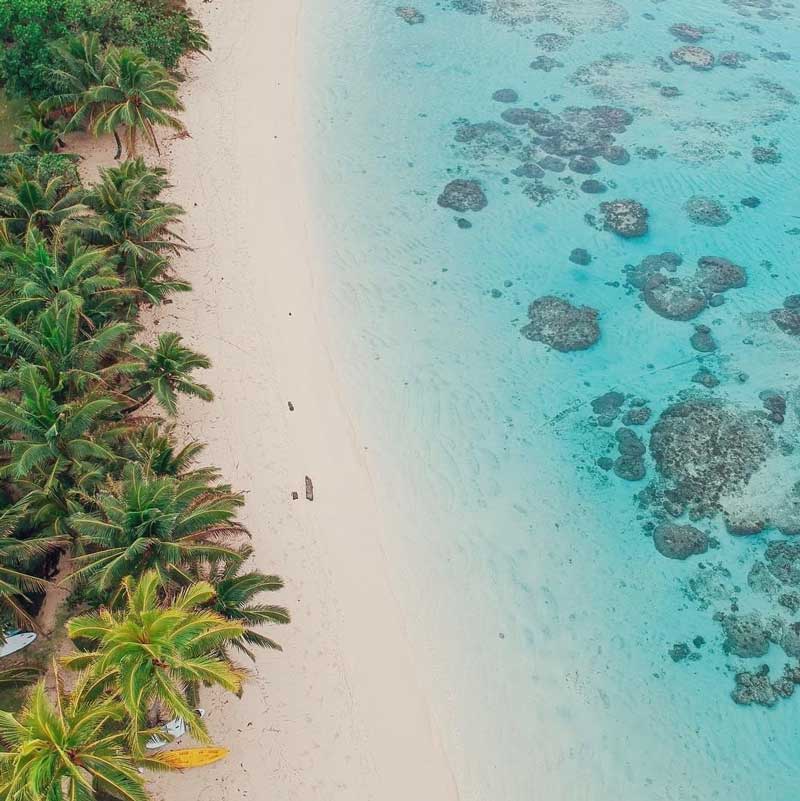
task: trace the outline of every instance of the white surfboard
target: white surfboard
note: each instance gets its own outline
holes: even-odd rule
[[[7,635],[4,642],[0,647],[0,658],[13,654],[25,648],[34,642],[37,638],[37,634],[33,632],[18,632],[18,633]]]
[[[176,741],[185,735],[187,730],[185,720],[179,717],[169,721],[161,727],[161,730],[171,738],[171,740],[166,740],[156,734],[150,737],[146,743],[147,750],[154,750],[165,746],[171,742]],[[196,709],[195,711],[199,718],[204,718],[206,713],[204,709]]]

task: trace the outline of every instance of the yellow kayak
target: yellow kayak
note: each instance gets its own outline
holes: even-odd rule
[[[163,752],[158,755],[157,759],[175,769],[182,769],[199,767],[211,764],[223,758],[229,753],[228,749],[220,747],[196,747],[198,748],[181,749]]]

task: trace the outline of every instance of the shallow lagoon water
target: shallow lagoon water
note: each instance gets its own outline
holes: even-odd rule
[[[720,515],[710,512],[691,522],[713,538],[709,552],[681,561],[665,558],[653,547],[652,527],[664,510],[638,495],[653,482],[664,485],[648,448],[643,481],[626,481],[596,465],[599,457],[616,458],[621,415],[609,426],[601,426],[590,402],[611,390],[646,401],[653,414],[644,426],[630,426],[646,443],[663,410],[681,399],[714,398],[761,421],[767,415],[760,394],[772,389],[788,401],[784,423],[767,423],[773,443],[765,463],[725,501],[726,509],[777,506],[798,480],[798,339],[781,331],[768,314],[800,289],[797,191],[800,10],[775,0],[633,2],[542,0],[416,3],[426,21],[408,25],[389,3],[320,0],[305,7],[310,93],[306,111],[318,212],[318,234],[329,257],[325,289],[343,375],[378,488],[395,526],[385,533],[384,545],[437,725],[464,800],[552,798],[573,801],[795,798],[800,777],[799,694],[768,707],[733,703],[734,675],[768,663],[774,681],[791,660],[776,641],[762,658],[742,658],[727,652],[720,614],[779,617],[786,628],[798,617],[776,599],[790,585],[768,592],[749,575],[768,544],[788,537],[769,525],[758,535],[732,536]],[[633,119],[612,136],[631,156],[626,165],[598,158],[598,173],[550,172],[538,180],[513,175],[534,135],[528,127],[506,124],[500,115],[511,106],[562,111],[601,104],[626,110]],[[690,283],[698,258],[723,257],[746,269],[747,286],[730,290],[690,321],[665,320],[646,305],[625,268],[668,250],[684,257],[675,275]],[[563,353],[522,337],[530,301],[548,294],[598,309],[602,338],[587,350]],[[649,232],[629,240],[602,229],[601,201],[634,198],[649,209]],[[747,53],[703,71],[673,62],[669,53],[687,44],[668,30],[680,22],[702,30],[698,45],[713,53]],[[457,178],[479,181],[489,203],[478,212],[456,212],[436,204],[445,184]],[[714,226],[691,221],[685,203],[697,195],[721,203],[728,223]],[[719,349],[701,354],[689,344],[697,323],[707,326]],[[702,368],[721,382],[709,390],[691,379]],[[604,194],[586,194],[579,185],[590,178],[607,184]],[[516,104],[497,103],[491,95],[507,87],[519,95]],[[574,247],[592,254],[587,266],[569,261]],[[472,137],[464,125],[490,122]]]

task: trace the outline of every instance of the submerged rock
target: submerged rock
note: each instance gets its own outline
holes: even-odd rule
[[[763,665],[756,672],[743,671],[735,675],[735,687],[731,694],[733,699],[737,704],[744,705],[754,704],[771,707],[777,702],[778,697],[772,684],[769,679],[769,665]]]
[[[746,62],[751,60],[751,56],[740,51],[726,51],[719,53],[717,61],[720,65],[735,69],[742,68]]]
[[[571,158],[569,162],[569,167],[571,171],[581,174],[593,174],[599,171],[600,169],[596,161],[592,157],[578,155]]]
[[[507,103],[513,103],[517,102],[519,98],[518,94],[515,90],[508,88],[503,88],[495,91],[492,96],[492,99],[498,102]]]
[[[721,624],[726,637],[723,648],[727,653],[744,658],[754,658],[763,656],[768,652],[770,644],[770,632],[765,626],[760,616],[755,613],[743,615],[726,615]]]
[[[687,65],[697,70],[706,70],[711,69],[714,65],[715,60],[713,54],[704,48],[694,45],[686,45],[675,50],[669,55],[674,64]]]
[[[754,162],[762,164],[777,164],[782,161],[782,157],[778,150],[774,147],[763,147],[759,146],[752,149],[752,155]]]
[[[572,39],[555,33],[545,33],[536,37],[535,42],[538,47],[549,52],[566,49],[571,43]]]
[[[649,419],[652,413],[650,408],[646,406],[642,406],[638,407],[632,408],[625,413],[622,419],[623,424],[627,426],[634,425],[644,425]]]
[[[669,28],[669,32],[675,37],[685,42],[692,43],[699,41],[703,38],[705,31],[703,29],[693,26],[688,23],[678,23],[673,25]]]
[[[588,349],[600,338],[600,329],[597,319],[599,314],[597,310],[587,306],[578,307],[561,298],[553,296],[544,296],[535,300],[529,305],[528,314],[531,322],[522,329],[522,334],[528,339],[541,342],[563,352]]]
[[[569,255],[569,260],[573,263],[582,266],[587,266],[591,261],[591,256],[588,251],[582,248],[574,248]]]
[[[549,72],[556,68],[561,68],[565,65],[561,61],[545,55],[540,55],[534,59],[529,65],[531,69],[540,71]]]
[[[654,545],[660,554],[671,559],[684,560],[691,556],[706,553],[709,547],[709,538],[707,534],[691,525],[681,525],[669,523],[665,523],[656,527],[653,536]]]
[[[582,191],[588,194],[601,194],[606,192],[608,187],[605,183],[594,179],[589,179],[582,182],[580,186],[581,190]]]
[[[482,210],[488,203],[486,196],[480,184],[476,180],[456,179],[447,184],[437,200],[439,206],[461,212]]]
[[[647,221],[649,214],[648,210],[639,202],[630,198],[601,203],[600,209],[604,216],[606,229],[626,238],[640,237],[649,231]]]
[[[721,226],[727,224],[731,218],[729,213],[720,202],[712,198],[701,196],[693,196],[685,203],[684,208],[690,220],[695,223],[710,226]]]
[[[745,269],[724,258],[713,256],[703,256],[698,261],[698,270],[696,274],[696,280],[700,288],[709,293],[723,293],[730,289],[741,288],[747,285],[747,277]]]
[[[681,508],[688,508],[697,516],[712,514],[722,510],[720,500],[722,496],[740,492],[776,446],[771,427],[760,412],[746,412],[711,399],[693,399],[672,404],[663,411],[650,434],[650,452],[674,502]]]
[[[395,9],[395,13],[406,22],[411,25],[424,23],[426,17],[416,8],[408,6],[400,6]]]
[[[690,345],[697,351],[703,353],[713,352],[719,347],[713,336],[709,327],[704,325],[695,325],[695,331],[690,338]]]
[[[554,172],[562,172],[566,169],[566,165],[563,160],[551,155],[549,155],[542,158],[538,163],[539,166],[546,170]]]
[[[649,278],[643,290],[642,294],[647,306],[661,316],[667,319],[685,321],[691,320],[703,311],[706,306],[706,298],[704,294],[699,288],[685,287],[681,279],[668,277],[660,273],[656,273]]]
[[[591,407],[597,418],[598,425],[606,427],[611,425],[619,414],[624,403],[625,398],[622,393],[615,391],[609,391],[591,401]]]
[[[795,296],[789,296],[784,302],[784,307],[780,309],[775,309],[769,312],[770,317],[780,330],[791,336],[800,336],[800,309],[791,304],[790,299]]]

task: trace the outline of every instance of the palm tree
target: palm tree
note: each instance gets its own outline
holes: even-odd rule
[[[84,196],[84,203],[94,214],[80,220],[77,228],[90,244],[101,246],[113,246],[126,262],[159,258],[166,252],[178,254],[185,247],[180,237],[172,228],[184,213],[184,209],[176,204],[165,203],[158,198],[169,185],[164,168],[149,168],[141,157],[124,162],[120,166],[101,170],[100,179]]]
[[[40,155],[57,152],[63,145],[60,128],[46,125],[42,120],[37,119],[24,126],[17,126],[15,133],[15,139],[19,147],[20,151],[32,155]]]
[[[136,290],[126,286],[115,270],[113,257],[109,250],[87,247],[76,238],[70,238],[63,247],[47,241],[38,231],[30,230],[22,244],[13,244],[0,248],[0,314],[12,320],[21,319],[30,313],[43,310],[60,295],[74,304],[91,327],[102,323],[113,316],[120,308],[133,303],[137,295]]]
[[[65,175],[56,175],[44,181],[39,167],[33,173],[18,164],[8,171],[4,178],[6,186],[0,189],[0,217],[4,218],[4,228],[12,235],[22,236],[34,229],[47,234],[52,234],[68,221],[85,213],[86,209],[82,202],[84,194],[83,190],[73,186]]]
[[[129,396],[139,399],[135,408],[143,406],[154,396],[169,415],[177,414],[177,393],[192,395],[206,401],[213,401],[213,393],[209,387],[192,379],[192,373],[197,369],[208,369],[211,365],[209,358],[181,345],[182,337],[176,333],[165,333],[160,335],[155,348],[139,343],[132,344],[129,351],[134,358],[140,360],[142,367],[141,373],[133,375],[133,381],[138,383],[128,392]]]
[[[280,576],[266,575],[258,570],[243,572],[245,562],[252,554],[252,550],[248,545],[240,549],[236,557],[220,559],[202,566],[198,575],[213,586],[216,594],[207,606],[226,619],[239,622],[246,626],[240,638],[230,641],[231,645],[254,659],[254,655],[248,646],[282,650],[281,646],[273,640],[255,631],[251,627],[267,623],[286,624],[290,622],[290,615],[285,607],[254,602],[258,595],[282,589],[284,585]]]
[[[55,400],[53,392],[35,367],[27,366],[19,371],[21,398],[17,401],[0,397],[0,437],[0,449],[10,455],[9,461],[0,468],[0,475],[18,479],[25,479],[36,473],[44,474],[51,480],[56,477],[69,475],[74,481],[78,481],[82,473],[108,470],[110,465],[117,461],[116,444],[130,429],[126,424],[112,422],[114,414],[120,410],[120,403],[103,395],[90,395],[65,403],[59,403]]]
[[[171,293],[189,290],[189,283],[172,277],[170,263],[164,256],[178,253],[185,248],[183,241],[173,228],[185,211],[179,205],[161,202],[158,197],[169,185],[162,168],[149,168],[140,157],[125,162],[118,167],[101,170],[101,179],[86,195],[84,201],[93,213],[77,221],[76,229],[90,245],[113,248],[122,259],[122,268],[129,284],[138,288],[151,303],[158,303]]]
[[[77,397],[96,385],[104,385],[126,371],[136,369],[139,362],[123,362],[123,346],[133,335],[136,326],[123,321],[111,322],[85,333],[81,329],[80,306],[70,294],[63,292],[57,295],[43,313],[30,322],[27,330],[0,317],[0,338],[5,341],[5,349],[11,356],[14,366],[9,372],[4,383],[14,385],[19,369],[31,363],[39,370],[49,387],[58,395],[64,394],[67,400]]]
[[[204,476],[183,478],[157,477],[147,473],[138,463],[124,466],[122,479],[97,495],[92,502],[97,510],[80,512],[70,517],[69,524],[77,536],[77,544],[87,552],[74,558],[73,580],[82,581],[90,579],[102,593],[118,590],[122,579],[129,576],[137,577],[152,569],[166,585],[177,570],[201,561],[236,554],[231,549],[218,543],[246,535],[246,530],[235,518],[236,510],[243,505],[243,497],[226,486],[211,486]]]
[[[127,748],[125,731],[126,709],[122,704],[99,693],[95,678],[83,674],[68,694],[57,680],[56,703],[48,699],[43,681],[33,689],[26,705],[17,716],[0,710],[0,740],[5,746],[0,755],[0,796],[6,801],[93,801],[102,791],[124,801],[149,801],[143,779],[136,767],[141,766],[156,770],[165,770],[169,767],[157,757],[132,758]]]
[[[149,571],[136,580],[129,576],[121,582],[126,606],[120,611],[100,610],[93,614],[78,616],[67,622],[68,635],[74,640],[90,644],[90,650],[69,655],[62,660],[70,669],[88,669],[98,680],[106,682],[117,692],[129,718],[131,744],[139,752],[142,736],[147,734],[146,718],[150,716],[150,725],[157,725],[157,715],[164,713],[171,718],[182,717],[191,733],[202,742],[210,741],[204,721],[194,714],[186,695],[187,689],[201,683],[220,686],[234,693],[240,692],[244,673],[214,654],[223,644],[242,635],[243,627],[203,608],[214,597],[214,589],[206,581],[194,584],[167,603],[160,601],[161,586],[158,572]]]
[[[179,478],[190,478],[211,482],[217,481],[220,475],[215,468],[201,468],[195,467],[196,460],[206,446],[201,442],[191,441],[179,449],[174,442],[174,425],[162,426],[159,420],[153,420],[135,431],[128,439],[126,443],[125,457],[142,465],[143,470],[155,476]]]
[[[100,108],[91,127],[94,134],[117,132],[121,125],[124,129],[128,156],[136,156],[138,135],[142,135],[160,153],[154,127],[167,127],[180,131],[184,130],[183,123],[169,112],[184,110],[177,95],[178,85],[169,75],[162,65],[133,48],[111,48],[106,55],[104,75],[101,83],[84,93],[84,102],[95,104]],[[122,155],[118,145],[117,160]]]
[[[43,110],[50,112],[62,112],[69,117],[68,130],[90,127],[97,109],[96,105],[85,100],[86,94],[91,88],[102,83],[105,66],[104,56],[99,35],[95,32],[86,32],[78,36],[70,37],[49,47],[59,66],[48,70],[49,77],[62,89],[57,95],[52,96],[41,104]]]
[[[14,536],[21,517],[19,510],[12,506],[0,511],[0,617],[10,618],[18,624],[37,630],[37,624],[25,608],[25,604],[30,602],[29,592],[44,592],[49,585],[47,581],[30,574],[25,568],[33,559],[43,556],[59,544],[53,540],[41,537],[24,540]],[[0,630],[0,640],[2,640],[2,630]]]
[[[35,682],[42,676],[42,670],[36,667],[30,666],[19,666],[17,667],[0,670],[0,691],[7,689],[14,689],[26,686]]]

